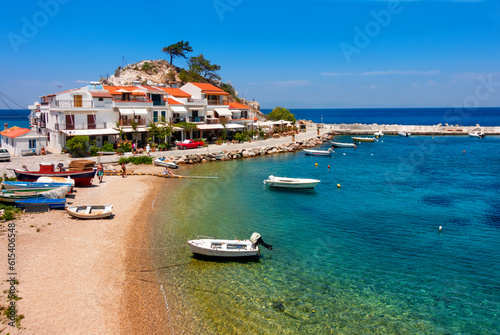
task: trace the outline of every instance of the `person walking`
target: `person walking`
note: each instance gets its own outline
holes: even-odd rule
[[[149,155],[151,148],[149,144],[149,142],[146,147],[146,152],[148,156],[149,156]]]
[[[125,178],[126,172],[126,166],[124,161],[121,166],[122,178]]]
[[[99,183],[102,183],[104,171],[103,164],[101,163],[99,163],[97,167],[97,174],[99,181]]]

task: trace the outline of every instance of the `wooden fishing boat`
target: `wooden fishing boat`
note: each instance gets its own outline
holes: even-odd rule
[[[66,199],[55,199],[35,198],[30,198],[26,199],[18,200],[15,201],[15,205],[20,208],[24,208],[28,205],[41,204],[46,204],[48,205],[50,209],[64,209],[66,205]]]
[[[95,169],[78,171],[56,171],[55,164],[53,163],[40,163],[40,167],[39,171],[30,171],[15,169],[16,178],[20,181],[28,181],[32,182],[36,181],[40,177],[69,177],[75,180],[75,186],[88,186],[92,185],[92,181],[95,175],[96,171]]]
[[[155,165],[171,168],[172,169],[176,169],[180,167],[174,162],[165,158],[166,157],[161,157],[159,158],[158,158],[153,161]]]
[[[0,201],[5,202],[14,202],[18,200],[33,198],[59,199],[65,198],[66,194],[71,190],[71,186],[62,186],[54,189],[50,188],[17,189],[3,190],[0,194]]]
[[[2,185],[4,189],[8,190],[13,189],[30,189],[45,188],[52,189],[57,188],[63,186],[69,186],[71,187],[73,185],[66,183],[48,183],[34,182],[12,181],[3,181],[1,185]]]
[[[268,245],[262,240],[261,235],[257,233],[253,233],[249,240],[236,240],[218,239],[209,237],[187,241],[191,251],[194,254],[212,257],[234,258],[249,257],[258,257],[260,254],[259,244],[272,251],[272,245]]]
[[[106,205],[86,205],[74,206],[66,207],[65,209],[68,213],[70,215],[77,218],[82,219],[99,219],[106,218],[112,215],[112,207],[111,203]]]
[[[376,140],[376,138],[374,137],[350,137],[356,142],[375,142]]]
[[[320,181],[320,180],[313,179],[297,178],[277,177],[272,175],[266,180],[264,180],[264,184],[270,187],[286,188],[301,189],[311,189],[315,187]]]
[[[345,143],[330,141],[333,147],[344,148],[356,148],[356,144],[352,143]]]
[[[323,156],[330,156],[333,151],[332,147],[327,150],[322,150],[308,149],[304,149],[304,151],[306,155]]]

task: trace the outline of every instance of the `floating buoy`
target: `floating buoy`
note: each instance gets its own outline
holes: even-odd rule
[[[439,229],[437,230],[441,231],[442,230],[442,226],[439,226]]]
[[[346,155],[346,153],[343,153],[343,155]]]
[[[340,188],[342,186],[339,184],[337,184],[337,187]]]
[[[315,163],[315,166],[318,166],[318,163]]]
[[[330,169],[330,165],[328,165],[328,169]]]
[[[370,155],[373,156],[373,154]]]
[[[465,150],[462,152],[465,153]]]

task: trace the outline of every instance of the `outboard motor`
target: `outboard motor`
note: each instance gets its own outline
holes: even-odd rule
[[[266,248],[270,250],[272,250],[272,245],[266,244],[261,237],[262,236],[258,233],[254,232],[250,238],[250,240],[252,243],[254,247],[258,245],[259,244]]]

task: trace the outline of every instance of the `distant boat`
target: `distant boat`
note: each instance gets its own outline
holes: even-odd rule
[[[164,157],[161,157],[154,160],[154,164],[160,166],[169,167],[167,168],[176,169],[180,167],[174,162],[170,160],[168,160]]]
[[[327,150],[322,150],[308,149],[304,149],[305,154],[307,155],[324,156],[330,156],[333,151],[332,147]]]
[[[213,257],[231,258],[250,257],[258,257],[260,254],[259,244],[272,251],[272,245],[268,245],[262,240],[261,235],[257,233],[253,233],[249,240],[232,240],[209,238],[211,237],[187,241],[191,251],[194,254]]]
[[[483,138],[485,137],[485,134],[482,132],[480,133],[477,131],[473,133],[469,133],[469,135],[470,137]]]
[[[95,169],[78,171],[56,171],[54,163],[40,163],[40,167],[39,171],[30,171],[15,169],[16,178],[20,181],[29,181],[34,182],[40,177],[69,177],[75,180],[75,186],[88,186],[92,185],[92,181],[95,175],[96,171]]]
[[[359,142],[375,142],[376,140],[376,138],[374,137],[351,137],[354,141]]]
[[[272,175],[266,180],[264,180],[264,184],[268,185],[270,187],[286,188],[301,189],[311,189],[315,187],[320,181],[320,180],[313,179],[298,178],[276,177]]]
[[[385,135],[384,134],[382,131],[378,131],[374,133],[374,137],[375,136],[381,137]]]
[[[72,216],[81,219],[100,219],[108,217],[112,215],[112,205],[108,204],[109,205],[89,205],[71,206],[66,208],[66,211]]]
[[[410,137],[411,135],[411,133],[407,132],[398,132],[398,135],[404,137]]]
[[[49,208],[52,209],[64,209],[66,205],[66,199],[55,199],[35,198],[27,198],[29,199],[24,199],[15,201],[15,205],[20,208],[24,208],[28,205],[39,204],[48,204]]]
[[[336,142],[330,141],[333,147],[344,148],[356,148],[356,144],[352,143],[346,143]]]

